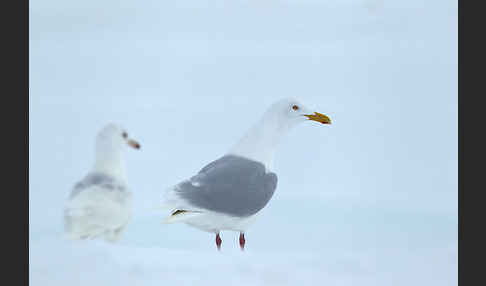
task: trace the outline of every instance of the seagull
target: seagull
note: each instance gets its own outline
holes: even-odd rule
[[[93,168],[82,180],[75,184],[65,205],[64,212],[64,231],[67,238],[74,240],[93,239],[103,236],[106,241],[112,243],[117,242],[131,217],[132,194],[129,190],[126,181],[125,165],[123,151],[125,144],[136,149],[140,149],[140,144],[136,141],[129,138],[127,132],[118,125],[110,123],[98,132],[96,139],[96,160]]]
[[[195,175],[166,190],[163,195],[162,209],[171,209],[170,215],[162,222],[167,223],[181,222],[188,225],[216,235],[216,246],[220,251],[222,242],[220,231],[226,230],[239,232],[239,244],[242,251],[245,246],[245,233],[247,229],[255,220],[260,212],[267,204],[276,190],[277,184],[277,176],[273,170],[274,155],[278,145],[284,135],[292,128],[300,123],[310,120],[329,125],[331,121],[328,116],[317,112],[313,112],[297,101],[291,98],[286,98],[271,105],[260,120],[222,157],[206,165]]]

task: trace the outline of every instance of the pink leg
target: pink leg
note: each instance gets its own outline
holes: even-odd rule
[[[216,241],[217,249],[220,250],[222,242],[222,241],[218,232],[216,235]]]
[[[243,252],[244,249],[246,240],[245,242],[245,240],[244,233],[240,233],[239,240],[240,247]]]

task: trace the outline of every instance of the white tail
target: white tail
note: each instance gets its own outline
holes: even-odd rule
[[[174,212],[163,221],[162,223],[167,224],[179,222],[183,222],[187,220],[188,219],[199,216],[203,213],[198,211],[192,211],[178,210]]]

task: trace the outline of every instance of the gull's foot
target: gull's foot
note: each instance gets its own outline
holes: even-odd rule
[[[216,237],[216,245],[218,250],[220,250],[222,242],[219,232],[218,234],[217,232]]]
[[[245,242],[245,240],[244,233],[240,233],[239,240],[240,247],[243,252],[244,249],[246,240]]]

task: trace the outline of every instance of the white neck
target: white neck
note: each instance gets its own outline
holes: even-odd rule
[[[114,177],[125,182],[126,178],[126,174],[125,165],[121,148],[100,148],[100,146],[97,146],[96,155],[96,159],[94,169],[94,171],[103,173]]]
[[[267,171],[271,171],[273,169],[274,155],[277,148],[283,136],[291,127],[283,124],[272,115],[266,115],[256,124],[232,147],[228,153],[261,162],[265,165]]]

